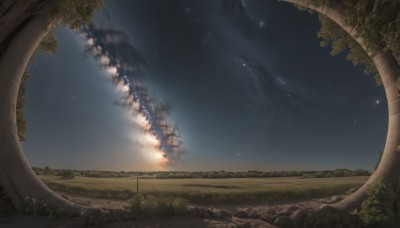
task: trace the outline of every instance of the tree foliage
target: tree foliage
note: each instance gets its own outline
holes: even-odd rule
[[[25,106],[26,102],[25,93],[26,95],[26,88],[25,84],[27,80],[31,77],[28,71],[26,69],[22,77],[21,82],[18,93],[16,109],[16,114],[17,128],[18,136],[20,141],[25,141],[26,139],[25,134],[28,128],[27,123],[23,110]],[[29,62],[33,63],[36,56],[39,52],[44,52],[50,54],[56,53],[57,47],[57,41],[53,33],[49,33],[42,41]]]
[[[52,13],[55,19],[61,22],[61,23],[74,30],[78,29],[79,27],[88,22],[91,18],[94,12],[94,10],[103,8],[105,4],[106,0],[84,0],[86,1],[78,0],[57,0],[56,5]]]
[[[373,63],[370,58],[367,54],[357,42],[334,22],[328,18],[322,15],[319,15],[319,19],[321,23],[321,28],[317,35],[317,36],[323,40],[319,43],[324,47],[330,44],[332,47],[331,54],[335,56],[336,55],[348,49],[347,59],[351,61],[355,65],[361,64],[365,66],[364,73],[368,75],[372,73],[378,73]]]
[[[369,52],[373,53],[377,50],[383,50],[393,55],[399,63],[400,57],[400,1],[381,0],[383,1],[373,0],[307,0],[308,3],[317,6],[322,6],[326,5],[333,6],[338,3],[342,3],[345,8],[344,10],[345,22],[359,32],[356,36],[363,37],[364,41]],[[321,22],[321,28],[317,36],[322,39],[321,44],[323,46],[332,45],[331,55],[335,55],[347,50],[347,59],[356,65],[360,64],[365,66],[364,73],[369,74],[376,73],[377,85],[382,83],[374,65],[369,57],[357,42],[334,22],[324,16],[320,15],[319,18]]]
[[[24,141],[26,140],[25,133],[27,129],[27,124],[23,110],[24,107],[26,103],[25,94],[25,89],[26,91],[25,85],[25,81],[29,79],[31,77],[30,76],[29,72],[25,71],[22,77],[21,83],[19,88],[17,101],[16,112],[17,127],[18,135],[20,141]]]
[[[359,32],[358,36],[363,37],[368,49],[372,52],[378,48],[392,53],[399,61],[400,53],[400,1],[388,0],[360,0],[356,1],[352,0],[343,0],[344,5],[346,6],[345,15],[345,22],[355,27]]]
[[[74,30],[88,22],[92,16],[95,10],[103,7],[105,3],[105,0],[87,0],[83,1],[79,0],[56,0],[53,9],[50,13],[54,18],[54,22],[55,22],[51,31],[42,41],[36,50],[30,62],[34,62],[35,56],[40,52],[44,52],[50,54],[56,53],[57,47],[57,41],[53,33],[58,24],[62,24]],[[18,94],[16,111],[18,136],[20,141],[25,141],[26,139],[25,134],[27,130],[27,123],[24,114],[23,109],[26,103],[25,94],[25,83],[30,77],[29,71],[25,71],[22,78]]]

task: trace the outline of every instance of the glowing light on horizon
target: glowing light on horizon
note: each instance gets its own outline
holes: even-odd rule
[[[166,168],[164,167],[168,166],[169,161],[164,151],[155,149],[151,150],[149,154],[150,154],[151,158],[150,159],[154,161],[159,167]]]

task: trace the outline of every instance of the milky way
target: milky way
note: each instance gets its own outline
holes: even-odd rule
[[[179,137],[179,130],[177,124],[172,125],[167,121],[167,117],[171,110],[170,104],[158,101],[150,96],[148,90],[143,82],[142,77],[146,74],[147,62],[134,47],[130,44],[128,36],[123,32],[112,28],[111,26],[103,24],[98,21],[95,21],[81,29],[81,34],[86,41],[87,47],[87,51],[100,65],[108,74],[122,95],[122,100],[114,103],[128,109],[133,123],[140,127],[142,131],[142,135],[134,135],[133,139],[142,145],[146,154],[150,156],[158,165],[164,167],[177,160],[183,153],[181,146],[182,143]]]

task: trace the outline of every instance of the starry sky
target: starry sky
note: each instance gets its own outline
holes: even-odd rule
[[[362,66],[353,66],[343,54],[334,57],[330,55],[330,49],[320,47],[316,34],[320,27],[317,16],[300,11],[289,4],[277,1],[251,0],[121,0],[108,2],[103,13],[98,13],[97,17],[105,18],[114,29],[125,33],[146,64],[143,80],[152,97],[172,105],[172,111],[167,120],[179,124],[181,139],[186,153],[177,162],[161,168],[145,157],[133,140],[140,132],[132,126],[126,109],[114,104],[121,96],[103,70],[85,51],[85,43],[77,33],[61,27],[55,32],[59,46],[56,55],[40,54],[29,68],[32,76],[27,83],[27,103],[25,112],[28,123],[27,141],[22,144],[25,153],[32,166],[48,166],[59,168],[109,170],[255,170],[315,170],[345,168],[373,169],[384,145],[387,128],[387,108],[383,87],[378,87],[373,77],[364,75]]]

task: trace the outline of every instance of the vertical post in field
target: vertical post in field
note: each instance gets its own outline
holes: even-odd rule
[[[139,203],[139,180],[138,182],[139,178],[138,176],[137,179],[137,200]]]

